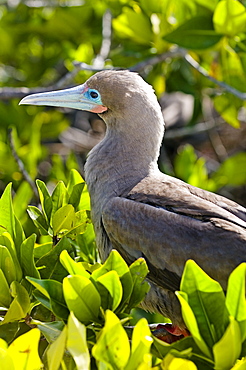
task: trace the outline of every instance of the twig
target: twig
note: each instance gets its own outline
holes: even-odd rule
[[[103,16],[102,25],[102,43],[101,48],[99,53],[94,60],[93,64],[94,68],[103,68],[105,64],[105,60],[106,60],[110,52],[111,45],[111,41],[112,29],[111,30],[112,16],[110,10],[106,10]]]
[[[208,74],[208,72],[193,58],[187,53],[184,56],[185,60],[194,68],[205,77],[211,81],[224,89],[230,93],[234,95],[243,100],[246,100],[246,93],[242,92],[223,82],[216,79]]]
[[[14,157],[16,161],[20,171],[22,173],[23,177],[31,187],[33,191],[36,198],[39,199],[38,192],[35,183],[31,178],[26,170],[22,161],[19,157],[15,149],[13,137],[12,133],[12,129],[9,129],[8,134],[9,141],[11,150]]]

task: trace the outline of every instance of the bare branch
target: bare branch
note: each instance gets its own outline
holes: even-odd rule
[[[234,95],[243,100],[246,100],[246,93],[242,92],[227,84],[214,78],[215,77],[210,76],[206,70],[193,58],[187,53],[186,53],[184,57],[187,62],[200,73],[205,77],[214,83],[221,87],[228,92]]]

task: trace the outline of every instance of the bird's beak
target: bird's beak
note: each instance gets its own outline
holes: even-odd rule
[[[88,90],[87,84],[83,84],[72,88],[61,90],[35,94],[29,95],[23,98],[19,103],[19,104],[51,106],[72,108],[74,109],[90,111],[97,113],[101,113],[108,109],[102,105],[101,101],[98,102],[94,102],[89,99],[86,93]]]

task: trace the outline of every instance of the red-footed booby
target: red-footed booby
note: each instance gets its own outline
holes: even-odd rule
[[[159,312],[172,320],[174,326],[183,330],[185,326],[182,317],[179,303],[174,293],[179,287],[182,272],[187,259],[193,259],[212,277],[220,282],[225,289],[229,275],[236,266],[246,260],[246,209],[236,203],[221,196],[199,189],[160,172],[157,165],[157,161],[164,132],[164,123],[162,113],[153,89],[138,74],[127,71],[104,71],[94,74],[85,84],[69,89],[31,95],[21,100],[20,104],[28,104],[66,107],[95,112],[105,121],[107,128],[106,137],[90,151],[85,168],[85,177],[91,198],[92,218],[95,229],[97,243],[102,259],[105,260],[112,248],[117,249],[129,264],[139,257],[145,257],[150,271],[148,277],[151,287],[142,305],[148,311]]]

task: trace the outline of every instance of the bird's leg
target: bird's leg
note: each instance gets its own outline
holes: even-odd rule
[[[169,323],[165,323],[167,324],[158,324],[152,332],[153,335],[159,339],[165,342],[170,344],[190,335],[189,331],[186,329],[182,329]]]

